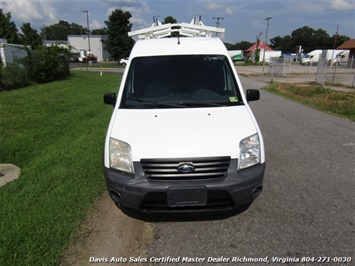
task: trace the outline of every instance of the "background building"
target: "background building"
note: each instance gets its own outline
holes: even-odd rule
[[[90,48],[93,54],[97,57],[97,61],[107,61],[111,58],[108,52],[105,48],[103,41],[108,39],[108,35],[90,35]],[[86,35],[69,35],[67,36],[69,45],[74,49],[79,52],[81,50],[89,50],[88,36]]]

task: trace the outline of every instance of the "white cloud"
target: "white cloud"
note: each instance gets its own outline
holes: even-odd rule
[[[16,25],[18,28],[25,22],[30,22],[32,27],[34,26],[38,28],[45,24],[50,24],[58,22],[58,13],[56,8],[54,4],[49,2],[25,1],[1,1],[0,3],[2,7],[4,12],[10,12],[13,21],[16,21]]]
[[[355,5],[353,1],[341,0],[332,0],[330,5],[331,9],[340,10],[347,10],[355,8]]]
[[[14,2],[2,2],[1,4],[3,5],[5,13],[6,12],[10,12],[12,17],[15,18],[25,21],[37,20],[42,18],[42,14],[40,14],[39,3],[27,2],[22,1],[18,2],[12,1]]]
[[[103,26],[99,21],[94,19],[90,24],[90,29],[94,29],[103,28]]]
[[[205,6],[206,6],[206,9],[212,11],[221,10],[223,9],[223,5],[219,4],[218,4],[214,2],[209,1]]]
[[[232,8],[228,7],[225,9],[225,12],[229,15],[233,15],[234,13]]]
[[[215,2],[209,1],[210,2],[206,3],[205,8],[209,11],[215,11],[224,12],[228,15],[230,15],[234,14],[233,9],[231,7],[227,6],[226,7],[226,3],[222,4],[219,4]]]
[[[121,9],[121,10],[130,12],[131,14],[130,22],[133,24],[133,28],[149,27],[150,26],[152,22],[147,22],[145,19],[146,16],[152,12],[148,3],[144,1],[138,1],[126,0],[124,1],[116,1],[121,5],[114,4],[116,5],[109,8],[108,7],[107,14],[108,18],[114,10],[117,9]]]

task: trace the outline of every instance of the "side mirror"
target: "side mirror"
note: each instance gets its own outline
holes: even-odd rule
[[[104,94],[104,103],[107,104],[115,106],[116,102],[116,94],[114,93],[108,93]]]
[[[246,97],[248,102],[251,101],[256,101],[260,99],[260,94],[259,90],[254,89],[250,89],[246,91]]]

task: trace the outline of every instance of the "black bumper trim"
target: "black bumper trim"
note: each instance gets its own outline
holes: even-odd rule
[[[141,165],[139,162],[134,163],[135,171],[135,175],[123,173],[113,169],[105,168],[105,175],[107,188],[111,198],[115,201],[117,205],[127,208],[137,210],[144,213],[185,212],[208,211],[228,211],[244,205],[249,204],[260,194],[262,187],[265,165],[263,164],[256,165],[249,168],[237,171],[238,160],[232,158],[227,174],[224,178],[216,180],[162,181],[150,180],[146,178]],[[188,206],[180,206],[170,207],[167,201],[167,195],[168,189],[172,187],[176,189],[194,189],[202,186],[206,187],[207,191],[207,198],[206,205],[200,206],[191,204]]]

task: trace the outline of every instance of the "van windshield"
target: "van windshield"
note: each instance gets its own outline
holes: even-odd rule
[[[227,58],[222,55],[180,55],[178,56],[167,56],[139,57],[132,60],[125,85],[120,108],[138,109],[145,108],[169,108],[204,107],[234,106],[243,104],[237,84]]]

